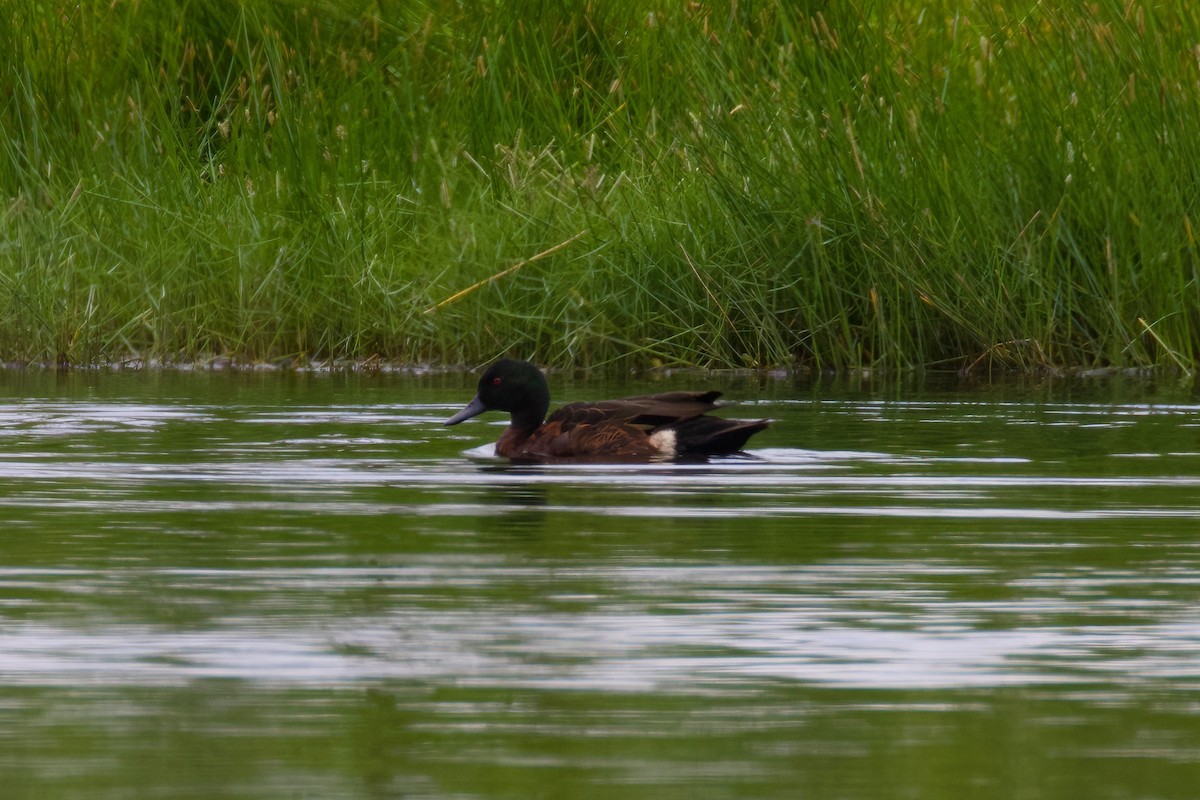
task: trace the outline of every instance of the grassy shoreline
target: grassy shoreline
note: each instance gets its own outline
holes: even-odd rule
[[[1181,2],[928,2],[876,9],[851,3],[810,15],[789,4],[672,4],[654,12],[630,1],[583,5],[495,1],[465,12],[457,3],[85,3],[56,6],[13,0],[0,36],[0,359],[31,362],[373,360],[395,363],[480,363],[507,352],[549,364],[827,369],[1078,369],[1158,366],[1190,371],[1200,356],[1200,259],[1194,231],[1200,189],[1200,10]]]

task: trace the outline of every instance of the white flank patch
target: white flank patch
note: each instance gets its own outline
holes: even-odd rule
[[[649,440],[660,452],[664,457],[673,458],[676,454],[677,437],[676,432],[672,429],[662,429],[650,435]]]

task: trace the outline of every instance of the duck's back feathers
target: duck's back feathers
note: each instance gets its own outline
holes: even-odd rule
[[[547,423],[559,422],[566,426],[619,422],[654,428],[706,414],[717,407],[715,400],[721,395],[719,391],[702,392],[674,392],[594,402],[578,402],[565,405],[549,416]]]
[[[523,440],[502,438],[497,447],[498,454],[517,460],[566,460],[584,457],[591,459],[642,460],[727,454],[739,451],[751,435],[767,427],[768,421],[731,420],[704,416],[717,407],[718,391],[703,392],[674,392],[604,401],[571,403],[554,412],[544,424]]]

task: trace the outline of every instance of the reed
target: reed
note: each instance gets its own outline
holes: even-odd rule
[[[1200,165],[1200,6],[1139,0],[845,3],[811,14],[796,3],[674,3],[655,11],[630,0],[582,4],[497,0],[466,9],[456,2],[63,3],[9,0],[0,16],[0,359],[90,364],[129,358],[282,360],[328,358],[476,364],[505,352],[557,365],[662,364],[860,369],[1160,366],[1190,370],[1200,356],[1200,273],[1195,232]]]

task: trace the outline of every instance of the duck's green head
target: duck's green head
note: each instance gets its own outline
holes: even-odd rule
[[[501,359],[491,364],[480,379],[475,398],[464,408],[445,422],[447,426],[456,424],[489,411],[504,411],[511,413],[514,426],[532,429],[538,427],[544,420],[550,404],[550,395],[546,378],[536,366],[528,362],[511,359]]]

